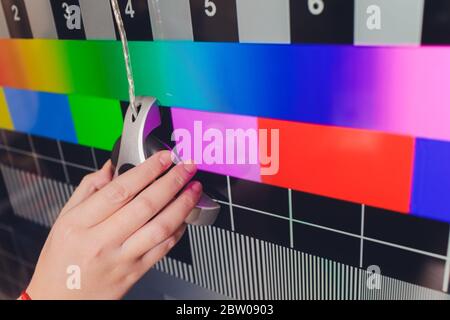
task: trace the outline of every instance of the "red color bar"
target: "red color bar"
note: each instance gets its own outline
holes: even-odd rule
[[[285,121],[264,119],[258,118],[259,129],[280,129],[280,168],[278,174],[271,176],[262,176],[263,182],[293,189],[374,206],[407,213],[409,209],[413,167],[414,151],[414,138],[364,130],[314,125]]]

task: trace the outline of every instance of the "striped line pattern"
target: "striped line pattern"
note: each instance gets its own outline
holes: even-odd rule
[[[380,285],[379,289],[369,289],[368,284],[373,283],[374,276],[365,270],[301,252],[295,250],[215,227],[204,227],[188,226],[193,257],[194,283],[211,290],[236,299],[278,299],[289,300],[293,299],[316,300],[384,300],[392,299],[405,300],[428,299],[450,299],[450,296],[444,293],[408,283],[381,275],[379,281]]]
[[[46,227],[51,227],[55,221],[64,205],[68,200],[74,190],[73,186],[27,172],[0,165],[0,170],[3,175],[11,204],[15,214],[21,217]]]
[[[154,266],[155,269],[166,273],[177,278],[193,283],[194,283],[193,267],[185,262],[178,261],[169,257],[165,257]]]
[[[371,283],[373,276],[364,270],[274,244],[230,231],[214,227],[187,226],[193,261],[192,265],[166,257],[155,265],[155,269],[235,299],[278,299],[289,300],[293,299],[318,300],[324,299],[339,300],[376,300],[397,299],[401,300],[430,299],[450,299],[450,295],[381,275],[380,280],[380,289],[369,289],[367,283]],[[0,170],[4,178],[14,212],[18,216],[47,227],[51,227],[63,206],[74,190],[73,186],[23,171],[0,165]]]

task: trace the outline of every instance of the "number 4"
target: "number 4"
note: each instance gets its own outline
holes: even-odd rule
[[[135,12],[133,8],[132,2],[133,1],[129,0],[128,1],[125,8],[125,14],[131,16],[129,17],[134,18]]]
[[[207,16],[212,17],[216,14],[217,8],[215,3],[210,0],[205,0],[205,12]]]

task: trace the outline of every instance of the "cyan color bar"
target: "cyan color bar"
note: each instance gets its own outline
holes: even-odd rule
[[[67,96],[58,94],[54,94],[7,88],[3,88],[9,108],[15,130],[27,133],[38,135],[69,142],[77,143],[76,136],[71,114]]]

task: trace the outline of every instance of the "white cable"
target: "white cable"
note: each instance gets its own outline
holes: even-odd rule
[[[119,33],[121,40],[126,69],[129,91],[129,95],[130,105],[134,118],[138,117],[137,116],[137,109],[135,105],[135,90],[132,70],[131,61],[126,33],[123,22],[119,7],[117,0],[111,0],[111,3],[116,23]]]

